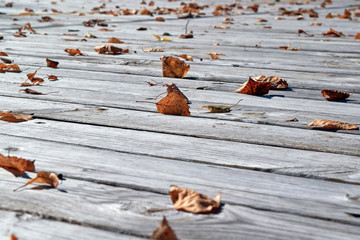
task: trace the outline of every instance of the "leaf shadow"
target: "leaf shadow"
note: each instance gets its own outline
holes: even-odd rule
[[[25,172],[22,172],[16,169],[10,168],[2,168],[4,169],[12,174],[16,177],[19,177],[27,179],[31,179],[29,175]]]
[[[66,190],[62,189],[55,188],[51,186],[45,185],[38,185],[30,188],[26,188],[22,190],[46,190],[55,189],[59,191],[65,193],[69,193]]]
[[[274,94],[270,94],[272,95],[260,96],[260,97],[265,98],[272,99],[270,98],[276,97],[280,97],[284,98],[285,96],[286,95]]]

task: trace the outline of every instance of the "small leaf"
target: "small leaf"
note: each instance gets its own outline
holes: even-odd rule
[[[11,169],[15,170],[21,173],[23,173],[26,171],[31,172],[35,172],[35,168],[34,163],[36,161],[32,161],[17,157],[13,156],[6,156],[6,157],[1,154],[0,155],[0,167],[4,168]]]
[[[356,124],[352,124],[343,122],[329,120],[325,120],[317,119],[307,125],[307,127],[312,127],[317,129],[332,130],[355,130],[359,129]]]
[[[190,108],[187,103],[189,101],[183,97],[179,92],[175,91],[167,94],[164,98],[159,101],[156,105],[158,112],[164,114],[175,115],[190,116],[189,108]]]
[[[59,63],[59,62],[51,60],[47,58],[46,57],[47,67],[53,68],[57,68],[57,67]]]
[[[27,183],[20,187],[16,189],[13,190],[16,191],[18,191],[17,190],[30,184],[39,183],[47,184],[54,188],[55,188],[58,186],[59,180],[56,174],[51,172],[39,171],[41,172],[38,172],[35,178],[29,180]]]
[[[344,100],[350,97],[353,93],[346,92],[335,90],[323,89],[321,92],[321,93],[325,99],[329,101]],[[325,97],[328,96],[328,98]]]
[[[170,226],[169,225],[164,215],[162,222],[158,227],[153,233],[150,238],[150,239],[159,240],[178,240],[174,232]]]
[[[94,47],[94,49],[97,53],[102,54],[107,54],[114,55],[118,54],[129,53],[129,49],[124,49],[120,48],[110,45],[102,45],[100,46]]]
[[[278,76],[272,76],[266,77],[262,75],[263,76],[260,76],[252,79],[255,80],[258,82],[266,82],[271,83],[271,87],[270,90],[275,90],[284,89],[288,88],[288,84],[287,81]]]
[[[25,92],[26,94],[39,95],[47,95],[43,93],[35,90],[29,89],[31,88],[25,88],[27,89],[19,90]]]
[[[160,59],[162,63],[162,76],[164,77],[177,78],[184,78],[187,73],[190,69],[190,65],[189,65],[183,61],[177,58],[163,56]]]
[[[242,86],[242,87],[237,90],[236,91],[236,92],[244,94],[257,95],[263,95],[268,93],[271,87],[271,83],[269,82],[260,82],[254,81],[250,76],[249,79],[246,83],[245,82]]]
[[[345,35],[341,32],[335,31],[334,29],[330,28],[330,30],[328,32],[324,33],[321,34],[324,36],[339,37],[344,37]]]
[[[66,48],[68,49],[63,50],[73,56],[77,56],[82,55],[84,54],[78,49],[70,49]]]
[[[0,111],[0,119],[1,121],[14,122],[20,122],[27,121],[33,119],[33,116],[31,115],[29,115],[17,113],[4,112]]]
[[[4,71],[5,72],[20,72],[20,67],[18,65],[14,64],[12,64],[0,63],[0,70]]]

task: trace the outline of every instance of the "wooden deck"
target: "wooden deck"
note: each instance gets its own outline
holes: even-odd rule
[[[11,155],[36,160],[36,170],[62,173],[65,179],[57,189],[12,191],[29,180],[0,169],[0,239],[8,239],[12,233],[20,239],[148,239],[165,215],[179,239],[213,239],[272,240],[305,239],[348,240],[360,239],[360,130],[323,131],[312,129],[305,126],[315,119],[325,119],[360,124],[360,40],[355,40],[353,35],[359,32],[359,19],[353,15],[360,10],[352,11],[352,19],[324,18],[328,13],[343,14],[344,10],[359,7],[360,2],[351,0],[337,1],[320,9],[321,0],[302,5],[277,2],[273,5],[260,2],[259,12],[245,10],[257,1],[237,1],[244,9],[234,9],[234,15],[213,16],[212,12],[218,4],[231,4],[233,0],[215,1],[197,0],[197,4],[209,4],[202,12],[207,14],[197,18],[179,19],[175,14],[161,15],[166,22],[154,21],[157,16],[100,14],[91,10],[105,2],[107,6],[99,10],[141,9],[145,7],[151,10],[157,7],[178,8],[181,1],[155,0],[155,6],[141,5],[139,1],[74,1],[66,0],[57,2],[24,0],[14,1],[13,7],[3,7],[7,1],[0,0],[0,51],[6,52],[13,61],[21,67],[22,73],[0,73],[0,110],[34,114],[35,120],[18,123],[0,122],[0,153],[6,155],[10,149]],[[154,212],[149,210],[171,208],[172,204],[168,191],[171,185],[189,188],[213,197],[221,190],[223,207],[218,214],[198,215],[171,210]],[[162,85],[174,82],[191,101],[191,117],[157,114],[155,104],[136,101],[148,101],[166,90]],[[263,97],[235,93],[238,85],[257,75],[278,75],[288,81],[290,89],[283,91],[272,91]],[[160,57],[187,54],[194,57],[190,70],[184,79],[162,78]],[[19,84],[26,79],[26,75],[40,68],[36,76],[58,75],[60,81],[49,81],[31,88],[47,95],[31,95],[20,91]],[[106,43],[110,37],[116,37],[125,42],[116,46],[130,49],[130,54],[114,55],[99,55],[92,48]],[[320,93],[323,88],[354,92],[348,101],[326,102]],[[281,7],[291,10],[314,8],[319,14],[319,18],[283,16],[284,20],[277,20]],[[209,113],[197,111],[201,106],[215,104],[232,105],[240,99],[244,99],[229,113]],[[28,21],[37,34],[27,34],[27,38],[17,38],[12,35]],[[102,26],[86,27],[81,23],[92,19],[104,19],[111,31],[98,31]],[[331,28],[344,33],[345,37],[338,38],[321,36]],[[194,32],[194,39],[179,39],[189,19],[188,30]],[[172,42],[160,42],[152,34],[161,35],[165,32],[171,33]],[[79,48],[85,56],[70,56],[63,51],[67,48]],[[60,62],[58,69],[46,68],[46,58]],[[219,60],[211,60],[208,52],[222,53]],[[42,16],[52,16],[54,22],[37,22]],[[26,8],[34,9],[33,15],[18,15]],[[289,45],[301,51],[285,51],[278,47]],[[165,52],[143,52],[149,48],[163,48]],[[224,17],[233,17],[233,24],[223,24]],[[81,41],[88,32],[98,37]],[[298,35],[299,28],[314,36]],[[146,81],[158,82],[158,86],[149,86]],[[229,29],[215,29],[214,26],[229,26]],[[147,31],[137,31],[137,27],[146,27]],[[296,117],[299,122],[285,122]],[[322,26],[309,26],[313,23],[322,23]],[[268,22],[258,22],[258,18],[264,18]],[[53,13],[50,9],[59,10],[63,13]]]

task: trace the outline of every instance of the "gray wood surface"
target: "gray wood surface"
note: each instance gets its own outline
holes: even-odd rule
[[[326,119],[360,124],[359,41],[352,36],[358,32],[359,18],[353,14],[360,11],[358,2],[350,0],[336,1],[324,8],[319,7],[323,1],[312,1],[308,4],[292,5],[283,0],[273,5],[255,1],[237,1],[244,9],[236,9],[233,15],[214,16],[210,13],[220,4],[231,4],[233,0],[217,1],[197,0],[196,4],[208,4],[203,17],[189,19],[188,30],[194,32],[194,39],[180,39],[188,19],[178,19],[174,14],[163,15],[165,22],[154,22],[156,16],[115,16],[97,13],[91,9],[101,6],[102,1],[46,1],[36,2],[28,0],[14,1],[14,7],[4,7],[5,1],[0,2],[0,35],[0,50],[21,67],[22,73],[0,73],[0,110],[34,114],[34,120],[20,123],[0,122],[0,153],[36,160],[36,170],[62,173],[65,178],[57,189],[32,190],[30,186],[17,192],[12,191],[36,174],[30,173],[23,177],[16,177],[0,168],[0,239],[7,239],[12,232],[21,239],[147,239],[165,215],[180,239],[335,239],[355,239],[359,236],[360,194],[360,130],[321,131],[305,127],[314,119]],[[199,215],[163,209],[173,207],[167,192],[171,185],[190,188],[213,197],[221,190],[223,206],[218,214]],[[191,101],[191,118],[157,114],[155,104],[140,101],[156,102],[153,98],[167,89],[161,85],[175,83]],[[251,75],[279,75],[288,81],[290,89],[283,91],[273,91],[262,97],[234,93]],[[162,78],[160,56],[187,54],[195,58],[185,79]],[[155,6],[140,5],[140,1],[108,1],[102,10],[135,9],[162,7],[178,8],[181,1],[155,0]],[[20,91],[19,83],[40,67],[37,78],[53,74],[59,76],[59,81],[49,81],[31,88],[47,95],[28,95]],[[120,55],[98,55],[93,48],[106,42],[111,37],[116,37],[125,42],[116,46],[129,49],[131,53]],[[315,8],[320,18],[311,18],[303,13],[304,21],[286,15],[284,20],[275,20],[281,13],[280,6],[290,10]],[[321,89],[333,89],[355,93],[346,101],[328,102],[320,94]],[[205,105],[232,105],[240,99],[244,99],[229,113],[214,114],[196,111]],[[12,35],[28,21],[37,32],[25,38],[16,38]],[[81,23],[90,19],[104,19],[111,32],[98,31],[102,26],[86,27]],[[329,12],[337,16],[352,7],[352,20],[325,17]],[[346,37],[336,38],[321,36],[331,28],[343,32]],[[172,34],[170,42],[160,42],[151,35],[166,32]],[[70,56],[64,52],[64,48],[79,48],[85,56]],[[58,69],[46,68],[46,57],[60,62]],[[261,4],[256,14],[245,8],[257,2]],[[28,17],[19,15],[26,8],[32,8],[36,13]],[[207,52],[221,52],[220,60],[211,60]],[[55,21],[42,23],[37,21],[42,16],[51,16]],[[301,51],[284,51],[278,47],[289,45]],[[81,41],[89,31],[99,38]],[[165,52],[143,52],[148,48],[163,48]],[[224,17],[232,17],[234,24],[223,24]],[[313,36],[298,35],[298,29],[302,29]],[[157,86],[149,86],[146,81],[158,82]],[[147,27],[148,31],[136,31],[137,27]],[[259,23],[257,18],[264,18],[269,22]],[[322,26],[310,26],[313,22],[322,23]],[[296,117],[299,122],[285,122]],[[53,13],[50,9],[57,9],[63,13]],[[214,29],[224,25],[230,29]]]

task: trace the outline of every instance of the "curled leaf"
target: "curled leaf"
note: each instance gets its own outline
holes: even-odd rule
[[[255,78],[252,80],[256,80],[258,82],[266,82],[271,83],[271,87],[270,90],[275,90],[284,89],[288,88],[288,84],[287,81],[278,76],[272,76],[266,77],[262,75],[260,76]]]
[[[100,46],[94,47],[94,49],[97,53],[102,54],[108,54],[113,55],[118,54],[129,53],[129,49],[124,49],[120,48],[110,45],[102,45]]]
[[[159,101],[156,105],[158,112],[164,114],[175,115],[190,116],[189,108],[190,108],[187,103],[189,101],[183,97],[179,92],[175,91],[167,94],[164,98]]]
[[[202,214],[212,213],[218,211],[220,204],[220,193],[213,199],[212,199],[205,195],[199,193],[190,189],[180,188],[176,186],[172,186],[169,192],[170,196],[175,208],[180,211],[191,212],[191,213]]]
[[[242,87],[237,90],[236,91],[236,92],[244,94],[257,95],[263,95],[268,93],[271,88],[271,83],[269,82],[260,82],[254,81],[250,76],[249,79],[246,83],[245,82],[242,86]]]
[[[324,33],[321,34],[324,36],[339,37],[344,37],[345,35],[341,32],[335,31],[334,29],[330,28],[330,30],[328,32]]]
[[[189,61],[193,61],[193,57],[189,55],[185,54],[182,54],[178,56],[182,58],[185,60]]]
[[[329,101],[344,100],[348,98],[352,95],[352,93],[341,91],[335,90],[323,89],[321,92],[321,93],[325,99]],[[328,98],[325,97],[328,96]]]
[[[158,227],[153,233],[150,238],[150,239],[161,240],[178,240],[174,232],[170,226],[169,225],[164,215],[162,222]]]
[[[158,35],[156,34],[154,34],[152,35],[160,41],[172,41],[172,38],[167,38],[169,37],[162,38]]]
[[[0,63],[0,71],[3,70],[1,71],[8,72],[20,72],[20,67],[18,65],[14,64],[12,64]]]
[[[68,49],[63,50],[68,53],[72,56],[76,56],[83,55],[83,53],[78,49],[70,49],[66,48]]]
[[[54,75],[49,75],[48,78],[50,81],[54,81],[58,80],[58,77]]]
[[[4,112],[0,111],[0,119],[1,121],[14,122],[20,122],[27,121],[33,119],[33,116],[31,115],[29,115],[17,113]]]
[[[19,172],[19,173],[23,173],[26,171],[31,172],[35,172],[35,168],[34,164],[35,160],[33,161],[28,160],[21,158],[13,156],[6,156],[6,157],[1,154],[0,155],[0,167],[12,170],[15,170]]]
[[[162,75],[163,77],[180,78],[184,78],[187,73],[190,69],[190,65],[189,65],[183,61],[177,58],[163,56],[160,59],[162,63]]]
[[[53,68],[57,68],[57,67],[59,63],[59,62],[51,60],[47,58],[46,57],[47,67]]]
[[[210,55],[213,60],[219,60],[221,59],[217,56],[221,55],[223,55],[225,54],[213,52],[209,52],[206,54]]]
[[[56,188],[58,185],[59,181],[58,177],[55,173],[49,172],[41,171],[39,172],[38,172],[35,178],[29,180],[27,183],[20,187],[14,190],[15,191],[30,184],[38,183],[42,183],[47,184],[54,188]]]
[[[316,119],[307,125],[307,127],[312,127],[317,129],[332,130],[357,130],[358,128],[356,124],[352,124],[338,121],[326,120]]]
[[[111,37],[108,41],[108,43],[115,43],[120,44],[124,43],[124,42],[114,37]]]

